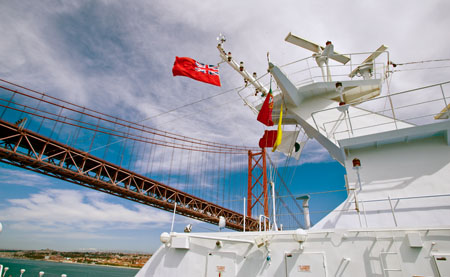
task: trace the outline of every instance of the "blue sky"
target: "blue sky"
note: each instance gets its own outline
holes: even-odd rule
[[[220,62],[215,40],[219,33],[224,33],[228,40],[225,46],[238,61],[243,60],[250,72],[255,71],[261,76],[266,70],[266,52],[270,52],[272,62],[282,64],[308,56],[309,52],[285,43],[284,38],[290,32],[319,43],[332,40],[338,52],[372,51],[384,43],[390,47],[391,59],[397,62],[429,59],[448,58],[449,39],[446,35],[450,20],[445,13],[450,9],[448,1],[431,0],[425,3],[406,1],[319,1],[200,1],[47,1],[1,1],[0,18],[0,77],[63,99],[132,121],[141,121],[150,126],[185,135],[219,142],[255,146],[264,129],[232,89],[244,84],[237,74],[229,67],[221,66],[221,89],[185,78],[172,76],[171,69],[175,56],[186,56],[211,64]],[[159,245],[159,234],[170,229],[171,214],[0,163],[0,219],[5,229],[0,235],[0,248],[51,248],[69,250],[93,248],[153,252]],[[343,170],[316,142],[309,142],[306,148],[292,185],[296,193],[343,188]],[[406,78],[399,72],[392,80],[391,92],[447,80],[445,75],[438,72],[424,76],[412,71]],[[206,97],[228,91],[221,96],[173,111],[167,112]],[[178,217],[177,228],[179,232],[190,220]],[[200,223],[197,230],[215,229],[215,226]],[[317,210],[328,210],[323,201]]]

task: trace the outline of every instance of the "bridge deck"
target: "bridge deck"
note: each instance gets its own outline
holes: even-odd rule
[[[192,195],[170,187],[157,181],[130,171],[94,156],[28,130],[22,129],[15,125],[0,119],[0,161],[30,170],[114,195],[164,210],[173,211],[175,203],[177,203],[176,213],[185,216],[206,222],[218,224],[219,216],[225,216],[228,229],[243,230],[244,220],[243,215]],[[258,230],[258,221],[246,216],[246,231]]]

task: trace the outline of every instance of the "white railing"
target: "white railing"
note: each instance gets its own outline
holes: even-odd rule
[[[264,215],[260,215],[259,218],[259,232],[261,232],[262,230],[262,224],[264,227],[263,231],[266,231],[270,230],[271,228],[270,218]]]
[[[310,56],[284,65],[279,66],[280,68],[296,87],[302,86],[318,82],[324,82],[324,77],[321,69],[317,64],[314,57]],[[362,77],[357,75],[352,78],[349,76],[354,69],[361,65],[364,59],[373,52],[363,52],[359,53],[343,54],[350,57],[352,59],[345,65],[339,64],[332,60],[329,61],[329,65],[332,81],[344,81],[349,80],[362,79]],[[384,80],[388,73],[389,51],[383,51],[378,58],[373,61],[374,64],[371,79],[377,79]],[[255,91],[253,87],[249,85],[246,90],[241,92],[240,95],[245,101],[253,109],[261,105],[265,98],[261,94],[255,95]],[[270,83],[269,74],[266,74],[256,79],[257,82],[268,88]],[[272,85],[274,97],[282,92],[277,88],[276,83]],[[325,64],[324,66],[325,73],[327,71]]]
[[[289,79],[297,86],[301,86],[313,83],[325,81],[320,68],[317,64],[314,57],[311,56],[297,61],[280,66],[280,67],[286,74]],[[331,60],[329,61],[329,65],[332,81],[343,81],[356,79],[360,79],[362,76],[356,75],[351,78],[350,75],[354,69],[361,65],[365,58],[369,56],[373,52],[363,52],[359,53],[355,53],[343,54],[350,57],[350,61],[344,65]],[[388,72],[389,52],[387,51],[382,51],[378,57],[373,62],[372,79],[384,79]],[[326,73],[326,67],[324,64],[325,71]]]
[[[435,218],[442,217],[441,222],[443,219],[442,225],[448,224],[445,215],[441,214],[443,209],[450,211],[450,203],[449,205],[450,194],[436,194],[434,195],[424,195],[404,197],[390,197],[388,194],[387,198],[366,200],[358,200],[360,208],[359,211],[353,210],[362,214],[364,218],[364,225],[361,221],[361,227],[373,227],[374,222],[370,221],[371,217],[366,214],[369,213],[386,213],[384,222],[389,222],[389,216],[391,220],[392,227],[399,227],[399,225],[412,225],[407,222],[415,222],[420,216],[414,213],[426,210],[430,214],[434,209],[437,213]],[[369,204],[374,204],[374,208],[369,206]],[[380,222],[378,218],[376,222]],[[411,201],[415,201],[412,204]]]
[[[411,126],[428,124],[436,120],[436,116],[450,103],[450,81],[379,97],[359,102],[344,106],[329,108],[324,110],[313,112],[311,115],[316,128],[330,139],[336,141],[340,139],[354,137],[378,132],[381,130],[395,130]],[[359,109],[352,109],[351,106],[357,106]],[[330,118],[336,118],[331,121]]]
[[[426,213],[428,218],[430,214],[435,214],[432,217],[436,220],[446,221],[450,213],[450,193],[409,196],[400,197],[387,195],[388,196],[375,199],[362,199],[362,195],[357,193],[358,199],[355,201],[353,189],[349,189],[346,194],[351,198],[348,200],[351,205],[345,205],[340,208],[334,208],[324,203],[330,198],[330,194],[340,193],[346,190],[342,190],[311,193],[313,202],[310,206],[310,213],[312,217],[313,225],[327,215],[335,213],[354,214],[358,215],[359,221],[356,225],[361,228],[378,227],[381,221],[383,227],[397,227],[413,225],[414,221],[422,216]],[[286,213],[276,215],[280,218],[287,218],[293,216],[304,216],[304,212],[299,212],[294,214]],[[300,227],[294,222],[289,223],[285,220],[285,229],[295,229]],[[324,205],[326,206],[332,209],[324,209]]]

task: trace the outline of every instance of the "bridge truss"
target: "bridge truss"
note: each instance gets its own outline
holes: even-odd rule
[[[225,217],[228,229],[243,230],[244,222],[244,215],[168,186],[164,184],[101,159],[92,155],[31,131],[21,128],[20,123],[16,125],[0,119],[0,161],[70,182],[93,189],[114,195],[167,211],[172,211],[177,203],[176,213],[188,217],[209,223],[218,224],[219,216]],[[246,231],[258,230],[258,221],[250,217],[245,217],[245,226]]]

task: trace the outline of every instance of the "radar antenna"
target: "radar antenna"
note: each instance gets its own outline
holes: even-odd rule
[[[296,36],[290,33],[286,36],[285,41],[286,41],[303,48],[314,52],[313,57],[315,58],[316,62],[321,69],[323,78],[325,82],[331,82],[332,80],[328,63],[328,59],[332,59],[345,65],[349,60],[350,62],[350,57],[338,53],[334,51],[334,46],[331,41],[327,41],[325,47],[321,46],[317,44]],[[322,66],[326,65],[327,73],[325,76],[324,67]]]
[[[352,78],[358,75],[358,76],[362,76],[364,80],[370,79],[372,76],[373,68],[374,64],[374,60],[380,55],[388,49],[388,47],[384,45],[381,45],[378,49],[373,52],[358,66],[349,74],[349,77]]]

